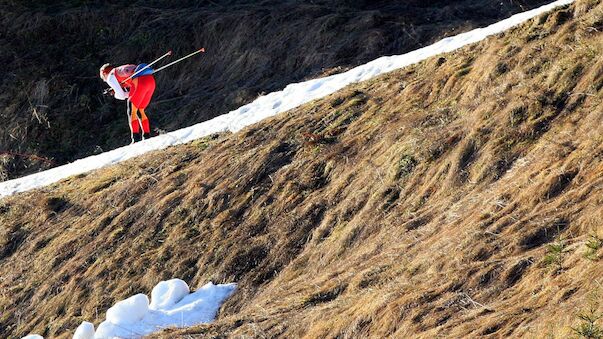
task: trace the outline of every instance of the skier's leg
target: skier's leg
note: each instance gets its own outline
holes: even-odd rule
[[[150,124],[147,116],[146,116],[144,108],[141,108],[140,111],[141,117],[140,115],[143,134],[143,140],[149,138],[150,136]]]
[[[131,134],[131,144],[133,144],[135,142],[134,137],[132,126],[131,114],[130,109],[131,106],[129,105],[131,104],[129,98],[126,102],[127,106],[127,114],[128,124]]]
[[[132,132],[134,137],[134,141],[139,141],[141,140],[140,129],[140,123],[138,117],[138,108],[132,103],[131,125]]]
[[[138,107],[139,107],[141,114],[141,123],[143,131],[143,138],[150,138],[150,124],[147,116],[145,110],[150,102],[152,96],[155,89],[155,81],[153,75],[147,75],[139,78],[139,86],[140,90],[139,103]]]

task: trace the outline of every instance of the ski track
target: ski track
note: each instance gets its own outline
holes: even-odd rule
[[[181,144],[215,133],[229,131],[234,132],[269,117],[331,94],[351,84],[367,80],[379,75],[416,63],[437,55],[450,52],[470,44],[478,42],[489,36],[503,32],[538,15],[564,5],[570,4],[575,0],[559,0],[550,4],[528,11],[514,15],[509,18],[488,26],[443,39],[431,45],[402,55],[382,57],[340,74],[288,85],[281,91],[271,93],[260,97],[248,104],[228,113],[195,125],[168,133],[131,145],[82,159],[45,171],[0,183],[0,198],[14,194],[49,185],[71,176],[84,173],[123,161],[141,155],[150,151],[163,149],[169,146]]]

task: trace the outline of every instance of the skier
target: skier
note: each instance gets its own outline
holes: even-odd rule
[[[107,63],[100,68],[100,78],[110,86],[116,99],[123,100],[128,99],[131,103],[131,115],[129,115],[129,120],[133,143],[150,137],[150,125],[145,110],[151,99],[155,89],[155,81],[153,75],[153,70],[148,67],[138,74],[132,77],[137,71],[147,66],[146,64],[136,65],[129,64],[120,66],[115,68]],[[142,126],[142,136],[140,132],[140,126]],[[137,113],[140,112],[140,119]]]

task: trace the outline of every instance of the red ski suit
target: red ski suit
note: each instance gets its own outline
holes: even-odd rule
[[[147,134],[150,133],[150,125],[144,110],[149,104],[155,89],[155,81],[153,75],[144,75],[131,79],[127,79],[134,73],[137,66],[128,64],[115,68],[112,72],[119,83],[125,88],[129,88],[130,89],[128,97],[132,104],[132,113],[130,121],[132,132],[138,134],[140,130],[138,114],[139,109],[141,114],[140,121],[140,125],[142,125],[143,133]]]
[[[156,86],[153,75],[144,75],[128,80],[122,84],[125,88],[130,88],[130,92],[129,99],[136,108],[143,109],[147,107],[152,97]],[[131,76],[134,72],[136,68],[136,65],[123,65],[115,69],[115,75],[120,84]]]

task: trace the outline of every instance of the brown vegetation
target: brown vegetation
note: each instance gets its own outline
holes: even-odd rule
[[[164,333],[157,336],[340,337],[566,337],[600,329],[600,263],[603,168],[603,59],[603,4],[593,0],[580,0],[574,5],[537,18],[524,25],[486,41],[359,84],[230,135],[220,135],[165,150],[0,201],[0,311],[0,336],[18,336],[28,332],[67,337],[83,319],[98,323],[111,303],[139,292],[148,293],[158,281],[178,276],[196,287],[209,281],[239,283],[239,289],[224,305],[214,324]]]
[[[195,57],[157,75],[158,90],[148,111],[155,135],[212,118],[251,101],[262,93],[281,89],[287,84],[322,74],[334,73],[387,54],[398,54],[421,47],[442,37],[501,19],[521,10],[547,2],[543,0],[504,1],[496,0],[459,0],[445,4],[441,1],[382,1],[314,0],[260,1],[238,0],[205,1],[191,0],[136,0],[110,3],[96,0],[20,1],[0,0],[0,63],[5,71],[0,79],[0,180],[20,176],[130,143],[124,103],[101,95],[103,84],[98,77],[98,68],[107,61],[116,64],[149,62],[171,48],[178,57],[203,46],[208,50],[203,56]]]

